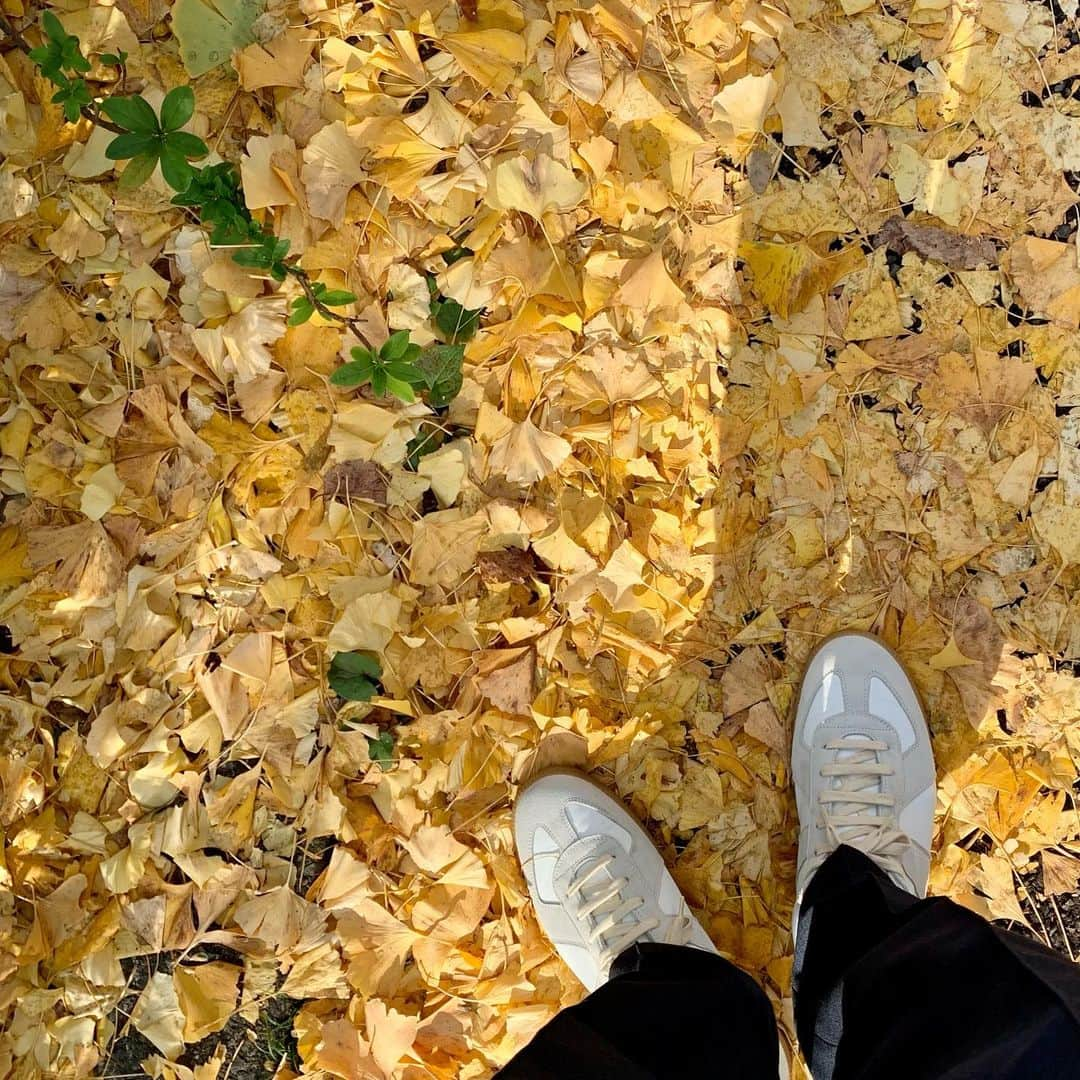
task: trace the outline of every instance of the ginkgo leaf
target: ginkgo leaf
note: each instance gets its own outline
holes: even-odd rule
[[[500,475],[510,482],[527,484],[536,482],[551,474],[570,456],[571,448],[565,439],[539,429],[529,418],[520,423],[513,424],[509,431],[492,445],[488,457],[488,474]]]
[[[185,1018],[180,1007],[172,976],[163,972],[156,972],[150,976],[131,1013],[131,1021],[136,1030],[151,1042],[170,1060],[175,1060],[183,1050],[184,1040]]]
[[[588,191],[587,185],[578,179],[571,170],[546,154],[538,153],[531,160],[523,155],[501,161],[491,172],[486,200],[496,209],[520,211],[540,220],[547,211],[568,211],[578,205]]]
[[[863,262],[864,257],[855,244],[836,256],[821,258],[805,243],[744,242],[739,244],[739,255],[749,266],[753,274],[754,290],[768,308],[784,318],[805,308],[813,296],[823,294],[835,282]]]
[[[515,76],[517,66],[525,62],[525,41],[521,34],[498,28],[489,28],[484,30],[456,32],[443,35],[442,41],[465,71],[475,79],[488,91],[495,94],[503,93]]]
[[[82,513],[92,521],[98,521],[112,510],[124,490],[124,482],[117,474],[115,465],[109,464],[95,471],[83,490],[80,506]]]
[[[637,311],[652,313],[676,307],[685,300],[683,292],[672,279],[666,267],[662,253],[659,247],[643,259],[628,263],[623,282],[612,298],[612,302],[623,305]]]
[[[740,153],[748,151],[759,133],[764,130],[765,119],[773,107],[778,91],[776,79],[770,72],[762,75],[747,74],[728,85],[712,98],[712,104],[716,118],[715,125],[719,135]]]
[[[598,575],[598,588],[616,612],[631,609],[634,605],[633,590],[644,585],[643,572],[647,563],[644,557],[627,539],[618,547]]]
[[[184,1042],[196,1042],[223,1028],[235,1010],[238,984],[241,968],[221,961],[190,966],[178,965],[172,973],[177,1000],[184,1017]]]
[[[239,314],[232,317],[222,327],[222,338],[231,368],[239,382],[249,381],[269,371],[273,357],[268,347],[286,334],[285,305],[284,299],[249,303]]]
[[[310,58],[314,37],[305,27],[294,27],[286,30],[265,44],[253,43],[235,54],[234,61],[242,88],[249,92],[271,86],[304,87],[303,72]]]
[[[336,653],[369,652],[379,654],[385,649],[396,631],[403,603],[396,595],[387,591],[377,591],[358,597],[349,603],[331,630],[327,642],[328,649]]]
[[[192,76],[199,76],[230,60],[233,50],[243,48],[254,41],[253,23],[265,8],[264,0],[190,0],[177,0],[172,9],[172,26],[180,45],[181,56],[188,71]]]
[[[312,215],[340,226],[344,215],[345,202],[349,192],[365,175],[366,154],[361,143],[350,135],[344,122],[336,121],[327,125],[315,134],[303,151],[301,178],[305,187],[308,205]]]

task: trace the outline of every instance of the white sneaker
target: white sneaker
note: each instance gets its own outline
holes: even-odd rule
[[[711,940],[690,910],[647,833],[619,802],[580,773],[562,770],[546,772],[523,788],[515,802],[514,825],[517,850],[540,924],[573,974],[591,991],[606,982],[613,959],[637,941],[679,944],[716,952]]]
[[[858,849],[873,860],[898,886],[915,895],[925,897],[928,882],[936,787],[935,771],[930,734],[915,691],[900,662],[880,640],[862,633],[844,633],[828,639],[812,656],[803,679],[793,732],[792,769],[800,825],[796,914],[810,880],[827,857],[842,843]]]

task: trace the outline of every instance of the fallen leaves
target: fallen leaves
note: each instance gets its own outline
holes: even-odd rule
[[[1076,784],[1080,558],[1080,368],[1074,113],[1067,101],[1070,28],[1036,5],[918,6],[900,16],[858,0],[798,10],[780,5],[676,9],[658,21],[600,5],[543,19],[517,5],[453,5],[437,15],[179,0],[171,15],[155,1],[63,13],[90,41],[129,52],[128,85],[154,99],[190,80],[199,135],[242,173],[247,209],[326,291],[352,294],[350,327],[322,316],[288,327],[299,285],[244,270],[157,187],[119,193],[97,133],[64,123],[11,49],[0,95],[0,356],[0,810],[5,990],[0,1051],[49,1072],[91,1075],[125,1016],[154,1043],[156,1076],[226,1072],[228,1055],[193,1067],[195,1042],[231,1039],[230,1014],[258,1024],[272,1001],[288,1003],[301,1069],[361,1080],[488,1076],[579,990],[532,919],[511,839],[514,787],[547,765],[595,770],[646,820],[719,947],[760,974],[782,1020],[788,1016],[794,813],[788,789],[789,716],[804,660],[821,636],[846,627],[880,632],[910,668],[931,712],[940,779],[933,890],[1013,922],[1076,890],[1077,821],[1062,796]],[[425,400],[406,403],[327,381],[356,345],[375,350],[401,329],[424,351]],[[1016,887],[1041,867],[1044,892]]]
[[[579,204],[587,192],[587,187],[575,177],[572,171],[548,155],[541,153],[531,160],[522,156],[500,162],[489,175],[487,200],[495,209],[521,211],[540,222],[548,211],[570,211]]]
[[[917,225],[902,217],[892,217],[885,222],[874,238],[875,244],[885,246],[901,255],[911,251],[926,259],[937,261],[952,269],[973,271],[981,266],[993,266],[997,263],[998,247],[991,238],[965,235],[933,226]]]
[[[1076,244],[1063,244],[1036,237],[1021,237],[1009,250],[1007,263],[1010,276],[1033,310],[1075,330],[1080,326],[1080,256]]]

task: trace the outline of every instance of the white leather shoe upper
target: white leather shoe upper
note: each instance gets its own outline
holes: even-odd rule
[[[535,779],[519,793],[513,815],[518,852],[539,922],[567,965],[590,991],[606,981],[612,960],[638,940],[690,945],[711,951],[716,951],[703,928],[691,912],[647,833],[619,802],[580,773],[554,770]]]
[[[858,848],[879,864],[901,888],[923,897],[928,881],[936,791],[936,780],[930,735],[916,692],[898,660],[884,644],[869,635],[845,632],[826,641],[812,657],[805,673],[797,708],[792,747],[792,769],[801,829],[796,897],[800,900],[815,870],[840,843]]]

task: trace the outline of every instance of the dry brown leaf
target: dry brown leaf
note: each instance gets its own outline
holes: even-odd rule
[[[1043,892],[1045,896],[1051,897],[1076,893],[1080,884],[1080,859],[1070,856],[1064,856],[1052,851],[1044,851],[1041,856],[1043,875]]]
[[[490,650],[478,655],[476,685],[481,692],[495,707],[513,715],[530,715],[534,692],[536,660],[535,650],[529,648]]]

